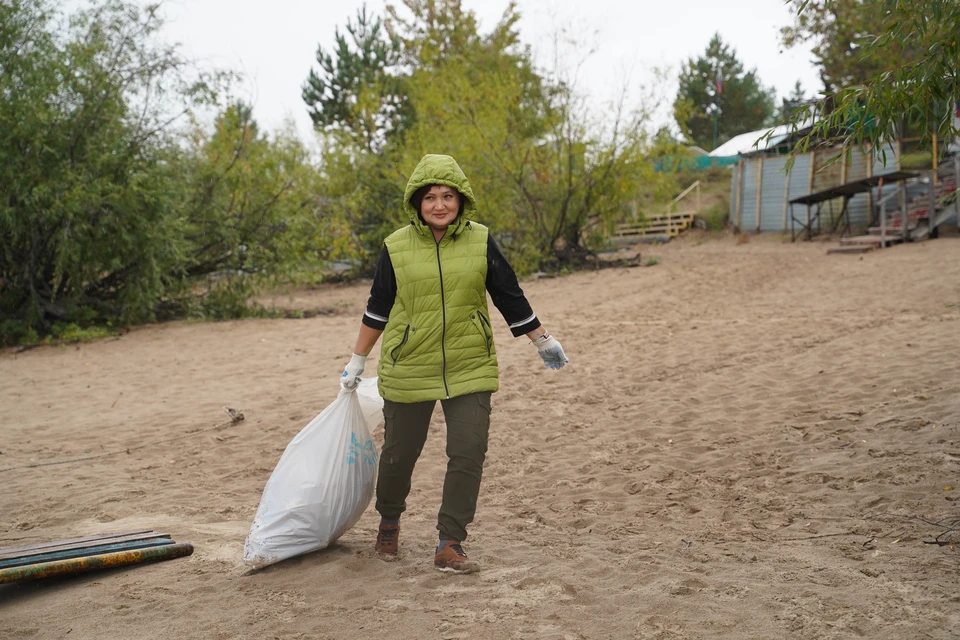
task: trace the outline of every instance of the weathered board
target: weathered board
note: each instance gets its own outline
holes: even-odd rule
[[[0,560],[16,558],[28,555],[92,547],[107,544],[161,537],[169,537],[168,535],[149,530],[141,530],[111,534],[102,534],[81,538],[53,541],[17,547],[0,548]]]

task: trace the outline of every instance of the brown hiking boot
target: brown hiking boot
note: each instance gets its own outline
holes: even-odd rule
[[[381,520],[375,546],[375,550],[381,559],[388,561],[393,561],[398,559],[398,548],[400,527],[399,522],[393,523],[386,523]]]
[[[441,571],[462,574],[478,571],[480,567],[478,562],[470,560],[462,548],[459,542],[452,540],[448,540],[443,543],[443,547],[439,549],[435,555],[434,563],[436,568]]]

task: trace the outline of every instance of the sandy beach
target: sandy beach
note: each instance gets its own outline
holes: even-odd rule
[[[501,369],[479,511],[464,547],[484,568],[478,574],[450,577],[431,568],[444,466],[444,427],[439,407],[414,477],[398,563],[383,563],[371,552],[378,518],[371,504],[361,521],[332,547],[247,574],[241,549],[266,481],[289,440],[336,396],[340,371],[351,353],[369,285],[330,286],[276,298],[277,303],[332,311],[312,318],[152,325],[97,343],[0,352],[0,477],[3,483],[0,547],[137,529],[155,529],[196,547],[188,558],[61,579],[0,586],[0,638],[137,639],[552,639],[960,638],[960,552],[952,545],[928,544],[960,521],[960,237],[948,237],[856,255],[826,255],[827,244],[693,233],[663,246],[640,247],[644,255],[661,259],[656,266],[608,269],[522,282],[532,306],[572,359],[563,371],[546,370],[526,339],[515,339],[493,311]],[[243,410],[245,421],[222,428],[225,406]]]

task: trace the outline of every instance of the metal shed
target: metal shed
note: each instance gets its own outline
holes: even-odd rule
[[[779,155],[758,155],[741,160],[734,168],[732,175],[730,220],[736,228],[746,232],[787,232],[789,228],[789,201],[793,199],[862,178],[898,169],[897,147],[889,146],[884,149],[885,155],[878,149],[867,149],[865,153],[857,149],[848,149],[844,154],[841,148],[818,149],[795,157],[790,171],[786,172],[789,156]],[[855,228],[869,225],[869,213],[873,207],[874,193],[870,192],[849,201],[850,222]],[[824,206],[824,214],[828,219],[841,213],[842,199]],[[834,162],[828,162],[842,153],[841,157]]]

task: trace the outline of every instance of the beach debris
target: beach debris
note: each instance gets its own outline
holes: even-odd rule
[[[155,560],[167,560],[191,555],[194,547],[189,543],[175,543],[168,534],[163,534],[150,530],[140,530],[113,534],[102,534],[81,538],[53,541],[18,547],[0,548],[0,584],[72,575],[96,570],[133,565]]]

